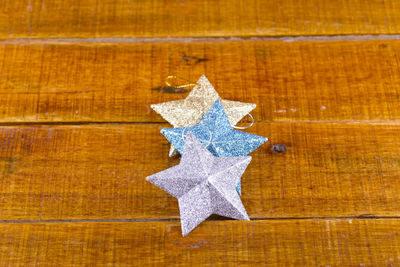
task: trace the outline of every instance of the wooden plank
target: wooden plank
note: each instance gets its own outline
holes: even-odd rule
[[[362,220],[283,220],[242,222],[236,221],[206,221],[185,238],[181,237],[179,222],[94,223],[72,223],[8,224],[0,224],[0,265],[5,266],[96,266],[172,266],[250,266],[395,266],[399,265],[400,239],[398,231],[400,224],[399,220]]]
[[[169,145],[159,130],[168,125],[138,125],[47,126],[0,127],[0,219],[5,220],[59,220],[82,219],[179,219],[177,200],[145,180],[146,176],[178,164],[179,158],[168,158]],[[378,216],[399,216],[400,204],[400,138],[400,125],[396,124],[306,123],[257,123],[250,131],[270,138],[269,142],[251,154],[254,158],[243,176],[243,202],[251,218]],[[284,144],[288,151],[280,154],[270,150],[273,144]]]
[[[88,0],[84,1],[74,0],[55,0],[51,1],[33,0],[22,0],[18,1],[1,1],[0,6],[0,38],[24,38],[28,37],[39,38],[74,37],[172,37],[180,36],[189,37],[216,36],[270,36],[293,35],[374,34],[392,34],[399,33],[400,17],[400,4],[396,1],[387,1],[373,0],[369,1],[355,0],[350,1],[340,0],[325,0],[321,1],[313,0],[289,0],[263,1],[225,0],[216,2],[211,0],[179,1],[165,1],[161,0],[147,1],[110,0],[104,1]]]
[[[30,44],[4,43],[0,46],[0,122],[89,122],[93,121],[128,122],[160,122],[164,120],[149,108],[150,104],[183,98],[188,93],[172,93],[160,89],[168,75],[175,74],[195,80],[205,73],[223,98],[255,103],[259,106],[253,113],[257,121],[291,121],[296,120],[309,121],[342,120],[398,120],[400,116],[400,41],[322,42],[302,42],[222,41],[218,42],[177,42],[114,44],[55,44],[44,42]]]

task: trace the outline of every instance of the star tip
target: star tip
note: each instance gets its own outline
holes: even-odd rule
[[[151,103],[150,108],[157,112],[159,112],[159,104],[152,104]]]
[[[210,82],[206,75],[204,74],[203,74],[199,77],[198,82],[209,83],[210,83]]]
[[[252,156],[248,155],[246,156],[240,156],[240,162],[243,163],[247,164],[251,162],[252,158]]]
[[[172,148],[169,152],[169,157],[173,157],[179,155],[178,149],[177,151],[174,147],[173,151]]]
[[[218,98],[214,103],[212,107],[209,109],[214,111],[212,112],[215,112],[215,109],[221,108],[223,109],[222,103],[221,102],[221,98]]]
[[[181,229],[182,237],[188,236],[187,235],[191,232],[189,231],[183,227],[182,223],[181,225]]]

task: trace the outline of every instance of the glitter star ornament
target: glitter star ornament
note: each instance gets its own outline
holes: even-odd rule
[[[250,153],[268,140],[267,138],[241,131],[233,129],[225,113],[220,100],[218,99],[197,125],[187,127],[171,128],[167,128],[161,129],[161,132],[180,153],[183,153],[185,133],[190,130],[202,143],[206,145],[210,152],[215,156],[222,156],[226,157],[239,156],[244,156]]]
[[[220,100],[217,100],[211,108],[205,115],[199,124],[190,127],[168,128],[161,129],[161,132],[176,149],[181,153],[183,152],[185,135],[190,130],[208,149],[214,156],[225,157],[246,156],[269,139],[264,137],[236,130],[233,129],[225,113]],[[241,193],[241,188],[239,182],[237,190],[240,195]]]
[[[202,75],[199,79],[196,86],[192,90],[186,98],[186,99],[161,103],[151,105],[151,108],[161,115],[166,120],[175,127],[185,127],[199,123],[203,116],[220,97],[205,75]],[[235,125],[244,117],[253,110],[256,106],[255,104],[239,102],[237,101],[221,100],[222,105],[227,115],[229,121],[231,125]],[[172,145],[169,155],[172,156],[176,154],[176,149]]]
[[[182,235],[185,236],[203,221],[213,214],[219,215],[240,220],[250,220],[238,194],[235,189],[238,182],[251,160],[251,156],[237,157],[215,157],[201,144],[190,131],[187,135],[180,164],[145,178],[150,182],[178,199],[181,221]]]

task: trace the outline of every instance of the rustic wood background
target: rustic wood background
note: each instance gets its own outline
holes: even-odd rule
[[[392,0],[220,0],[160,0],[146,1],[112,0],[1,0],[0,8],[0,266],[198,266],[250,266],[269,265],[292,266],[400,266],[400,1]],[[271,138],[269,142],[252,154],[253,159],[243,178],[243,202],[252,220],[248,222],[210,218],[185,238],[181,237],[177,200],[144,180],[146,176],[177,164],[179,158],[168,158],[169,145],[158,130],[169,125],[150,109],[149,104],[184,98],[188,92],[161,89],[165,76],[175,74],[194,80],[205,73],[224,99],[256,103],[258,107],[253,113],[257,124],[247,131]],[[283,153],[275,153],[272,146],[282,143],[288,150]]]

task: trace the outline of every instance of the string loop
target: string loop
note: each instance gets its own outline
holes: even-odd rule
[[[194,82],[182,77],[173,75],[170,75],[169,77],[168,75],[165,81],[165,84],[169,87],[179,88],[183,88],[191,86],[201,86],[198,83]],[[167,80],[171,80],[169,79],[178,79],[183,80],[190,83],[187,84],[179,85],[173,85]]]
[[[252,119],[252,123],[251,121],[250,125],[244,127],[238,126],[232,126],[232,128],[237,129],[246,129],[252,127],[255,121],[254,120],[253,116],[249,113],[247,115]]]
[[[209,139],[206,144],[204,144],[206,148],[211,144],[212,140],[212,133],[209,129],[209,128],[201,124],[197,124],[201,127],[202,127],[208,131],[209,135]],[[187,129],[187,127],[185,127],[182,132],[182,140],[184,141],[186,139],[185,132]],[[205,141],[203,140],[198,140],[201,141]]]

